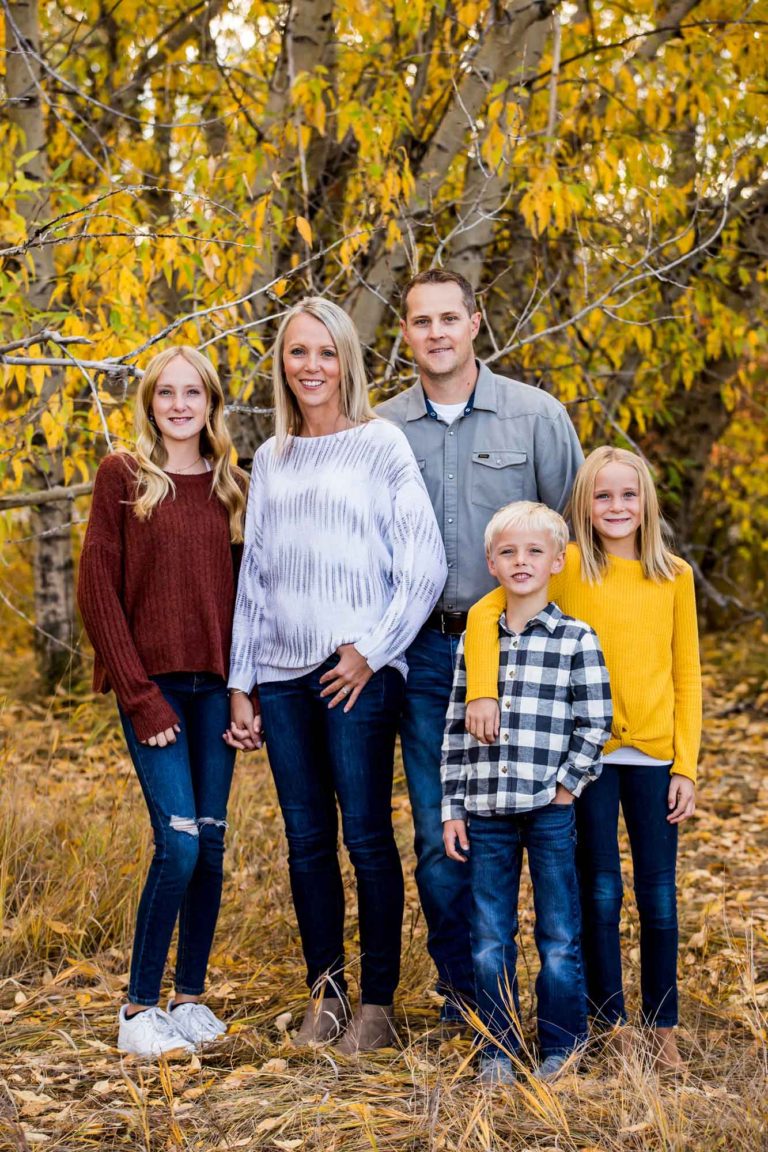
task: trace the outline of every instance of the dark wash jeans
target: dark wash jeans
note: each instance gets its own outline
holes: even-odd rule
[[[452,1000],[459,999],[472,1003],[474,984],[469,924],[470,910],[469,869],[446,856],[442,836],[440,762],[445,719],[451,691],[456,653],[460,637],[444,635],[435,629],[423,628],[405,654],[409,670],[400,727],[401,746],[414,824],[414,844],[417,861],[415,876],[428,931],[427,948],[439,974],[438,989]]]
[[[609,1026],[625,1020],[619,928],[623,891],[618,840],[618,817],[621,804],[632,854],[635,892],[640,924],[642,1017],[647,1024],[663,1027],[675,1026],[678,1016],[676,967],[678,943],[675,873],[679,826],[667,823],[667,798],[670,779],[667,767],[604,763],[601,776],[587,788],[576,803],[578,835],[577,862],[579,871],[584,929],[583,948],[589,1009],[599,1023]]]
[[[119,711],[128,746],[148,807],[156,848],[139,904],[132,956],[128,995],[133,1004],[157,1005],[166,961],[175,922],[180,921],[175,978],[176,993],[201,995],[221,899],[226,811],[236,753],[221,738],[229,723],[229,701],[224,679],[210,673],[174,673],[152,677],[181,720],[175,743],[162,748],[141,744],[136,738],[129,718]]]
[[[524,814],[469,818],[470,861],[469,866],[472,894],[472,946],[478,1014],[493,1040],[481,1037],[485,1057],[505,1060],[505,1054],[520,1050],[518,983],[516,973],[519,887],[523,850],[527,848],[535,915],[535,940],[541,966],[536,982],[538,1032],[541,1057],[566,1054],[585,1041],[587,1032],[586,1002],[580,943],[581,926],[575,856],[575,816],[573,804],[551,804]]]
[[[395,738],[404,685],[401,674],[388,666],[371,676],[351,711],[345,715],[342,704],[329,711],[327,699],[321,699],[320,677],[337,663],[335,655],[314,671],[291,680],[263,683],[259,688],[268,753],[287,833],[290,881],[307,969],[307,985],[319,995],[327,978],[326,995],[346,990],[344,947],[344,892],[338,854],[337,798],[341,812],[343,835],[356,875],[361,956],[361,992],[363,1003],[391,1005],[399,979],[404,890],[401,863],[392,828],[391,805]]]

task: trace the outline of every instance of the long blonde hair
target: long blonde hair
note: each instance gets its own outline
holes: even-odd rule
[[[215,368],[208,358],[191,346],[180,345],[170,347],[152,357],[138,386],[134,409],[135,450],[132,454],[138,466],[136,496],[133,506],[135,514],[139,520],[149,519],[157,505],[176,490],[173,480],[163,469],[167,461],[167,453],[161,436],[150,415],[156,382],[167,365],[177,357],[181,357],[197,371],[205,390],[207,405],[205,424],[200,434],[200,453],[212,462],[212,492],[223,504],[229,516],[230,537],[233,544],[242,542],[246,483],[245,474],[232,462],[233,444],[224,418],[225,396]]]
[[[592,523],[592,508],[597,476],[601,469],[612,462],[631,467],[637,475],[641,510],[641,522],[638,531],[639,557],[644,577],[659,582],[673,579],[681,571],[682,561],[671,552],[664,542],[666,527],[661,516],[656,488],[648,466],[640,456],[628,450],[602,445],[591,452],[576,475],[567,513],[572,523],[575,537],[580,553],[582,578],[590,584],[600,583],[608,563],[605,548]]]
[[[312,296],[301,300],[288,311],[282,320],[274,343],[272,376],[274,397],[276,451],[281,453],[289,435],[299,435],[302,423],[301,409],[287,382],[283,362],[287,327],[296,315],[305,314],[313,317],[325,326],[334,345],[339,359],[341,412],[354,426],[375,418],[369,399],[367,378],[359,336],[353,322],[340,306],[322,297]]]

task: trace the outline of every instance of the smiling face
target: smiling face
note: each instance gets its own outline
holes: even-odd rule
[[[614,461],[605,465],[596,475],[592,501],[591,517],[593,526],[607,552],[634,558],[636,554],[637,535],[642,523],[642,501],[638,475],[632,466]]]
[[[558,551],[550,532],[517,526],[508,526],[493,539],[488,560],[489,571],[510,594],[517,597],[531,597],[546,593],[550,576],[563,568],[565,552]]]
[[[287,384],[305,418],[309,415],[314,419],[327,419],[331,424],[341,416],[341,369],[337,349],[325,325],[314,317],[305,313],[298,313],[290,322],[285,332],[283,348],[283,367]]]
[[[474,356],[473,341],[479,329],[480,312],[470,316],[457,283],[418,284],[408,293],[405,318],[401,323],[402,332],[411,349],[415,361],[424,378],[438,382],[447,377],[455,377],[474,371]]]
[[[196,368],[181,355],[177,355],[166,364],[155,383],[150,408],[157,429],[167,448],[169,444],[178,445],[193,439],[198,440],[205,425],[209,399],[202,379]]]

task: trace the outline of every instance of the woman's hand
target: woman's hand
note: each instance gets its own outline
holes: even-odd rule
[[[243,691],[234,690],[230,696],[230,711],[231,721],[229,729],[223,734],[223,738],[229,746],[239,750],[254,750],[261,747],[264,739],[260,707],[257,691],[250,696]]]
[[[678,774],[672,774],[668,794],[668,806],[670,810],[666,818],[669,823],[676,824],[681,822],[690,817],[695,812],[695,785],[689,778]]]
[[[180,728],[179,724],[174,724],[173,726],[148,738],[140,743],[145,744],[151,747],[158,747],[163,748],[176,742],[176,734],[180,732]]]
[[[332,697],[328,705],[331,709],[346,701],[343,711],[348,712],[352,709],[363,688],[374,673],[365,659],[352,644],[345,644],[336,649],[340,659],[336,666],[321,677],[319,682],[327,685],[321,693],[321,697]]]

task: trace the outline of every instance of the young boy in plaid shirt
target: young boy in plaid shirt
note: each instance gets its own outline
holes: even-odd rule
[[[515,1077],[511,1058],[521,1047],[516,969],[519,885],[523,851],[527,849],[532,883],[540,970],[536,983],[540,1064],[535,1073],[541,1079],[554,1079],[570,1053],[587,1039],[586,1000],[580,948],[580,914],[575,859],[574,799],[601,773],[600,751],[609,736],[612,714],[608,677],[598,640],[591,627],[563,614],[547,595],[549,577],[563,568],[568,531],[562,516],[543,505],[523,500],[500,509],[487,526],[485,540],[488,567],[507,592],[506,610],[500,618],[499,704],[502,718],[497,741],[481,744],[466,732],[464,637],[460,643],[443,744],[441,772],[444,843],[448,857],[469,864],[472,897],[471,934],[478,1014],[484,1027],[480,1057],[480,1079],[487,1084],[512,1082]]]

